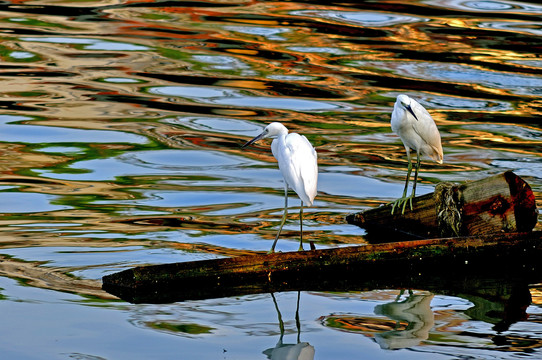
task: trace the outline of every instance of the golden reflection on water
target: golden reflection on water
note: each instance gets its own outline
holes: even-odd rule
[[[408,161],[402,143],[390,130],[390,115],[397,94],[406,93],[420,100],[433,116],[443,137],[444,165],[424,160],[420,174],[420,191],[431,192],[436,182],[478,179],[511,169],[530,183],[542,207],[542,130],[538,119],[542,113],[539,13],[519,4],[502,11],[472,8],[496,3],[447,0],[416,2],[313,3],[238,1],[175,2],[63,1],[17,2],[0,5],[0,79],[2,83],[0,105],[0,274],[26,286],[82,295],[85,299],[113,299],[99,287],[101,275],[140,265],[263,253],[275,237],[283,204],[282,180],[267,140],[245,150],[239,147],[271,121],[283,121],[290,130],[306,135],[318,151],[320,174],[316,204],[304,212],[304,238],[318,247],[365,244],[365,231],[345,224],[343,215],[387,203],[401,194]],[[426,300],[412,348],[445,355],[450,347],[472,357],[515,352],[522,356],[539,348],[537,330],[520,332],[524,324],[519,322],[513,333],[498,334],[508,342],[495,345],[492,324],[468,317],[469,301],[420,291]],[[314,292],[311,297],[354,299],[350,311],[334,313],[328,308],[302,326],[307,335],[332,334],[323,322],[334,323],[341,333],[372,339],[384,332],[398,335],[409,328],[406,320],[357,311],[370,303],[391,303],[398,293],[389,289],[344,294]],[[284,252],[297,247],[299,232],[298,198],[291,194],[289,217],[278,245]],[[175,315],[173,323],[187,320],[176,303],[170,309],[137,307],[156,325],[169,309]],[[541,305],[539,285],[530,288],[533,307]],[[222,318],[206,327],[222,329],[233,320]],[[229,334],[210,331],[206,340],[230,338]],[[192,303],[198,320],[205,316],[200,303]],[[244,310],[235,318],[236,331],[243,327]],[[527,320],[526,327],[538,325],[539,313]],[[268,331],[259,324],[242,331]],[[320,312],[325,306],[311,298]],[[209,313],[225,313],[219,306]],[[319,328],[313,323],[321,315]]]
[[[50,195],[68,209],[35,211],[30,203],[25,214],[6,212],[1,232],[7,237],[0,242],[2,248],[20,247],[29,236],[36,247],[75,247],[79,245],[117,249],[152,244],[193,253],[230,256],[261,251],[257,239],[272,241],[282,206],[280,177],[267,141],[247,151],[239,147],[269,121],[282,121],[293,131],[305,134],[317,148],[321,173],[337,176],[321,182],[316,207],[307,212],[307,237],[318,245],[353,244],[365,243],[362,234],[343,223],[345,213],[376,206],[400,195],[407,163],[404,148],[389,126],[390,113],[397,94],[404,92],[421,99],[435,119],[442,134],[446,162],[441,166],[424,161],[420,182],[428,187],[445,180],[460,181],[506,170],[495,162],[507,160],[506,167],[514,167],[514,158],[533,163],[516,162],[519,174],[526,177],[540,198],[540,127],[537,116],[541,114],[539,60],[537,36],[526,30],[490,30],[480,25],[501,21],[494,12],[477,18],[470,12],[435,15],[441,5],[403,6],[398,13],[390,2],[347,5],[333,4],[238,2],[207,2],[198,7],[162,6],[157,2],[135,7],[109,0],[62,5],[92,9],[85,17],[41,14],[14,8],[3,11],[2,20],[10,25],[11,33],[3,33],[2,106],[6,115],[26,116],[16,122],[21,136],[38,128],[111,131],[112,141],[67,141],[45,136],[25,143],[14,133],[1,141],[0,186],[21,193]],[[221,153],[238,162],[228,168],[213,164],[197,172],[177,163],[147,163],[138,157],[144,152],[166,149]],[[207,204],[166,203],[156,206],[146,200],[164,196],[160,191],[217,193]],[[19,226],[76,222],[78,234],[59,224],[55,232]],[[238,248],[227,241],[242,234],[254,235],[253,245]],[[350,194],[341,194],[336,183],[357,181],[349,176],[356,176],[361,185]],[[291,228],[284,230],[284,239],[296,240],[298,216],[292,209]],[[172,236],[165,242],[152,237],[159,232],[190,234],[190,241]],[[115,140],[115,134],[141,135],[141,142]],[[210,119],[209,127],[197,127],[187,119]],[[472,78],[449,79],[452,72],[468,71]],[[191,218],[191,225],[166,221],[175,217]],[[207,236],[224,236],[222,243],[206,243]],[[224,130],[213,127],[220,119],[232,125]],[[365,190],[364,179],[381,181]],[[76,147],[49,153],[47,147]],[[252,199],[238,199],[233,195],[256,194]],[[129,162],[121,155],[131,153],[136,160]],[[516,75],[523,83],[505,82]],[[520,20],[506,19],[512,25]],[[506,134],[506,127],[517,129]]]

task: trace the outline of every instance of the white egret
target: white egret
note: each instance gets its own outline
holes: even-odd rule
[[[391,117],[391,125],[392,129],[401,139],[405,147],[408,160],[408,170],[404,189],[402,197],[394,202],[392,208],[392,215],[397,205],[402,208],[403,215],[408,202],[412,211],[412,200],[415,195],[418,172],[420,165],[420,155],[424,155],[429,157],[440,165],[443,161],[443,153],[440,134],[433,119],[426,109],[416,101],[406,95],[402,94],[397,97]],[[416,151],[417,159],[413,188],[410,197],[406,196],[410,176],[412,169],[412,164],[410,152],[411,149]]]
[[[299,250],[303,250],[302,228],[303,216],[303,205],[312,206],[317,190],[317,179],[318,175],[317,160],[317,155],[315,150],[305,136],[294,133],[288,133],[288,129],[282,124],[278,122],[273,122],[266,126],[262,133],[242,146],[243,148],[263,138],[272,138],[271,149],[274,157],[277,159],[279,168],[284,178],[285,194],[285,200],[284,211],[279,229],[271,249],[270,253],[274,252],[275,247],[283,226],[286,220],[288,203],[288,187],[292,188],[297,194],[301,200],[300,213],[300,245]]]

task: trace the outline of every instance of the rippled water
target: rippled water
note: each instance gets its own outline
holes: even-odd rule
[[[385,1],[357,3],[228,1],[49,1],[4,1],[0,3],[0,82],[0,214],[0,306],[4,317],[0,348],[4,358],[31,359],[138,359],[161,358],[267,359],[286,351],[314,351],[314,359],[345,358],[507,358],[540,356],[542,340],[540,287],[533,286],[525,315],[498,329],[499,320],[475,309],[503,312],[502,302],[417,289],[395,302],[399,289],[349,293],[299,293],[268,294],[157,305],[126,304],[101,290],[101,276],[137,265],[197,260],[254,253],[270,249],[283,207],[283,181],[266,141],[246,150],[239,147],[271,121],[281,121],[291,130],[305,134],[319,151],[319,192],[314,207],[306,209],[305,235],[319,247],[365,243],[364,230],[345,224],[343,215],[393,200],[401,194],[406,168],[404,147],[390,129],[390,113],[397,94],[406,93],[418,99],[433,114],[441,132],[445,156],[443,165],[423,162],[418,193],[431,192],[436,182],[478,179],[510,169],[530,183],[541,206],[542,176],[542,99],[542,7],[532,2],[437,0],[403,2]],[[277,249],[297,250],[298,218],[294,208]],[[281,338],[279,310],[286,325]],[[412,305],[406,313],[398,304]]]

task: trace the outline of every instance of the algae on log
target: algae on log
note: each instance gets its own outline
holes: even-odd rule
[[[161,303],[193,299],[233,296],[266,292],[299,290],[314,291],[344,291],[392,288],[440,287],[444,289],[480,276],[516,277],[526,281],[529,277],[539,282],[538,274],[542,274],[542,264],[539,260],[542,253],[542,232],[504,233],[487,236],[431,239],[339,248],[261,255],[251,255],[228,258],[137,267],[112,274],[103,277],[103,289],[114,295],[131,302]]]
[[[487,178],[458,185],[447,183],[436,184],[435,192],[413,198],[413,211],[407,206],[404,214],[397,210],[391,215],[391,204],[386,205],[360,212],[347,215],[346,222],[366,229],[370,236],[374,231],[379,239],[379,233],[387,233],[391,230],[407,234],[420,238],[429,238],[449,236],[464,236],[497,233],[502,232],[522,232],[531,231],[536,224],[538,215],[534,195],[528,183],[510,171]]]

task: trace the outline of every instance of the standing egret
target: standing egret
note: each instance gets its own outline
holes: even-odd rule
[[[392,129],[401,139],[405,147],[408,160],[408,170],[404,189],[402,197],[394,202],[392,208],[392,215],[396,206],[402,207],[402,215],[408,202],[409,204],[412,211],[412,200],[415,194],[418,172],[420,165],[420,154],[428,156],[440,165],[443,161],[443,153],[440,134],[432,117],[423,106],[406,95],[402,94],[397,97],[391,117],[391,125]],[[413,187],[411,195],[407,197],[407,190],[412,168],[412,163],[410,153],[411,148],[417,152],[417,160]]]
[[[288,133],[288,129],[279,122],[273,122],[266,126],[262,133],[242,146],[243,148],[263,138],[272,138],[271,148],[273,156],[277,159],[279,168],[284,178],[285,194],[285,200],[284,211],[279,229],[271,249],[270,253],[274,252],[275,246],[287,217],[288,197],[288,187],[292,188],[297,194],[301,200],[300,215],[300,245],[299,250],[303,250],[302,235],[303,205],[312,206],[317,190],[317,179],[318,175],[317,160],[317,155],[315,150],[305,136],[294,133]]]

